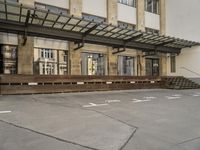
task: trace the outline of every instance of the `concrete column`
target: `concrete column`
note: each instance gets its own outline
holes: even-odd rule
[[[166,33],[166,7],[165,0],[160,0],[159,3],[160,17],[160,35],[165,35]]]
[[[145,0],[138,0],[136,1],[137,15],[137,24],[136,26],[137,30],[145,31]],[[137,62],[138,70],[137,68],[138,73],[136,73],[140,76],[144,76],[146,74],[145,61],[145,57],[142,57],[143,55],[142,51],[137,51],[137,60],[138,58]]]
[[[27,37],[27,40],[25,45],[23,45],[24,40],[23,37],[24,36],[19,35],[18,44],[18,74],[33,74],[33,69],[34,53],[34,42],[33,37]]]
[[[23,45],[24,41],[23,36],[19,35],[18,38],[18,74],[33,74],[33,69],[34,53],[34,37],[32,37],[28,36],[25,45]],[[21,3],[25,5],[32,6],[34,6],[34,0],[19,0],[19,3]]]
[[[69,74],[72,75],[81,75],[81,52],[80,50],[76,50],[75,52],[74,48],[77,46],[73,43],[75,42],[69,42]],[[70,15],[73,15],[77,17],[81,17],[82,15],[82,0],[69,0]]]
[[[137,12],[137,26],[136,24],[137,30],[145,31],[145,0],[137,0],[136,4],[137,10],[136,8]]]
[[[146,65],[145,62],[146,64],[145,57],[143,57],[143,52],[141,51],[137,51],[137,72],[138,70],[137,75],[140,76],[145,76],[146,74]]]
[[[117,25],[118,24],[117,17],[117,11],[118,13],[117,6],[117,2],[119,1],[115,0],[107,0],[107,22],[113,25]],[[117,75],[117,57],[116,53],[114,56],[112,53],[113,50],[112,47],[108,47],[107,55],[108,69],[108,75]]]
[[[162,54],[160,57],[160,76],[167,76],[167,54]]]

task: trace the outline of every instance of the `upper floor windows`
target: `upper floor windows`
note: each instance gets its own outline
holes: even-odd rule
[[[154,34],[159,34],[159,30],[149,28],[145,28],[146,32],[150,32]]]
[[[92,21],[99,23],[101,22],[105,22],[105,18],[100,17],[92,15],[84,14],[82,15],[85,20]]]
[[[58,7],[45,4],[39,3],[37,3],[36,1],[35,6],[40,9],[45,9],[50,11],[56,13],[68,14],[67,9],[62,8]]]
[[[135,25],[127,23],[126,23],[119,21],[118,22],[119,27],[124,28],[131,30],[135,30]]]
[[[124,4],[129,6],[136,7],[136,0],[118,0],[118,3]]]
[[[145,0],[145,10],[152,13],[158,14],[159,12],[159,7],[158,0]]]

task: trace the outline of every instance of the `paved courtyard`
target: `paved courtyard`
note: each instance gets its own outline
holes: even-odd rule
[[[118,91],[105,92],[79,93],[35,95],[22,95],[0,96],[0,150],[200,150],[200,90],[157,90],[140,90]]]

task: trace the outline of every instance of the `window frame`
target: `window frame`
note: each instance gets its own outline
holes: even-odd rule
[[[159,3],[160,5],[159,0],[150,0],[151,2],[151,10],[148,10],[148,0],[145,0],[145,11],[151,13],[155,14],[159,14],[160,12]],[[156,1],[156,5],[157,9],[156,7],[156,12],[154,11],[155,7],[154,8],[155,4],[154,6],[155,3]]]
[[[170,58],[170,69],[171,73],[176,73],[176,56],[175,55],[171,55]]]
[[[136,0],[118,0],[118,3],[132,7],[136,7]],[[132,1],[132,4],[129,3]]]

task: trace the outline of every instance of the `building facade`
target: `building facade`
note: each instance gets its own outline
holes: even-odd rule
[[[114,54],[112,52],[113,47],[85,43],[83,47],[78,50],[74,50],[76,47],[76,43],[63,40],[58,40],[47,38],[28,36],[25,45],[23,43],[23,37],[20,35],[1,32],[0,40],[1,52],[0,64],[1,68],[0,73],[5,74],[17,74],[56,75],[117,75],[140,76],[156,76],[179,75],[185,75],[176,68],[178,68],[177,64],[186,51],[186,53],[191,51],[185,50],[178,56],[174,54],[164,53],[159,52],[155,55],[149,55],[140,50],[126,48],[126,50],[120,53]],[[77,17],[82,17],[86,20],[97,22],[105,22],[125,29],[146,31],[155,34],[164,35],[168,34],[176,36],[180,34],[174,31],[176,29],[172,23],[172,19],[176,20],[172,14],[171,9],[172,2],[164,0],[61,0],[57,1],[51,0],[6,0],[11,3],[20,3],[28,6],[35,7],[57,13],[68,14]],[[199,40],[198,38],[193,40]]]

